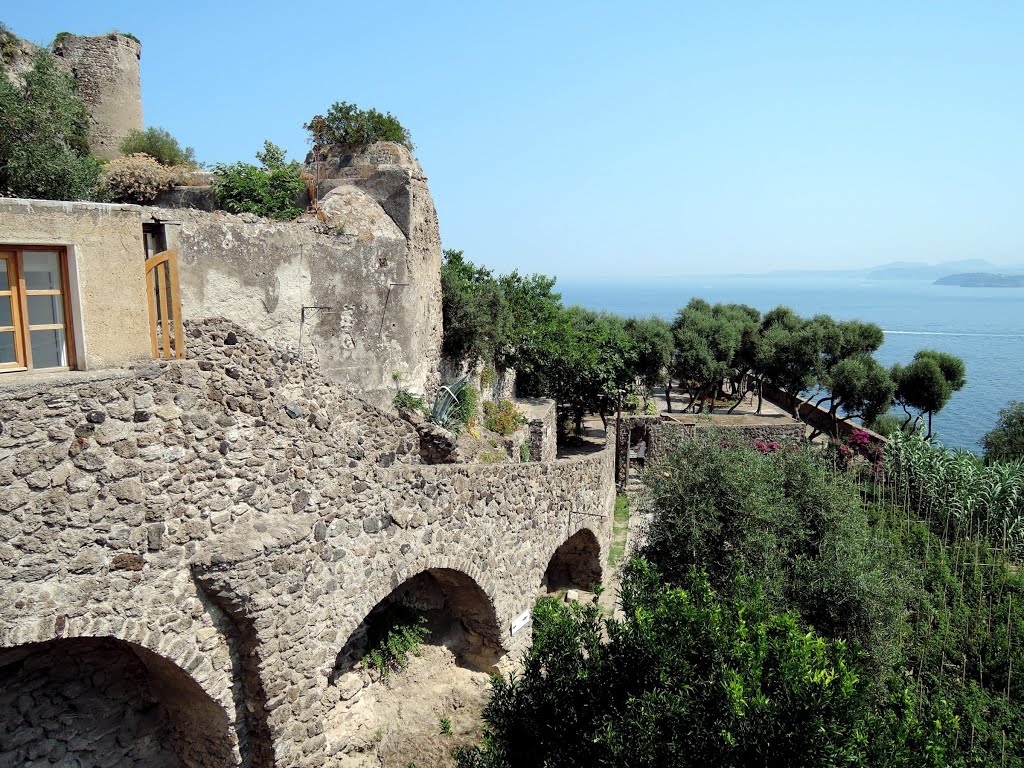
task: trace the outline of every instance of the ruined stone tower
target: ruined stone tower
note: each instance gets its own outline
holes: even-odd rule
[[[135,38],[119,33],[97,36],[59,35],[53,45],[54,54],[66,64],[77,81],[79,94],[90,115],[90,146],[92,153],[99,157],[111,159],[120,155],[119,146],[130,130],[143,128],[140,68],[141,44]]]

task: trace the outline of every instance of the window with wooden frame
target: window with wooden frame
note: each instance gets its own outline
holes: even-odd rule
[[[0,246],[0,372],[68,368],[74,366],[73,334],[69,325],[71,315],[68,291],[67,254],[64,248],[40,246]]]

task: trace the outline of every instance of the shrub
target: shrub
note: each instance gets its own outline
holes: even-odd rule
[[[623,619],[602,620],[598,605],[566,605],[546,598],[534,610],[534,642],[526,657],[522,677],[494,681],[494,696],[485,711],[488,731],[484,749],[461,750],[456,758],[462,768],[538,766],[712,766],[779,765],[812,767],[868,764],[868,750],[891,754],[932,727],[901,719],[906,732],[879,727],[871,711],[869,688],[861,678],[857,655],[844,644],[805,630],[795,615],[778,611],[742,584],[731,590],[746,597],[717,595],[705,574],[691,570],[677,585],[665,586],[656,570],[642,561],[635,561],[626,568],[621,594]]]
[[[650,504],[653,516],[643,554],[671,581],[679,582],[693,566],[707,571],[714,589],[726,589],[738,576],[760,585],[766,599],[778,609],[793,612],[823,635],[852,642],[870,651],[874,659],[872,670],[880,680],[896,657],[902,617],[907,601],[906,564],[900,561],[890,535],[872,527],[862,508],[860,495],[850,479],[832,469],[810,449],[772,452],[744,445],[724,445],[713,433],[680,446],[678,451],[661,462],[654,473]]]
[[[404,389],[400,389],[392,400],[393,404],[396,409],[424,413],[426,413],[426,407],[422,397],[416,395]]]
[[[198,165],[195,159],[194,150],[190,147],[182,148],[174,137],[167,130],[157,127],[150,127],[142,131],[134,129],[125,137],[120,146],[120,150],[127,155],[142,153],[148,155],[164,166],[182,166],[194,168]]]
[[[22,85],[12,83],[0,71],[0,195],[59,200],[87,200],[96,196],[101,162],[90,155],[88,144],[88,113],[77,95],[74,79],[60,67],[50,52],[40,49],[37,53],[32,69],[26,72]]]
[[[303,126],[310,131],[315,145],[336,144],[353,147],[366,146],[378,141],[389,141],[398,143],[412,149],[413,145],[409,131],[390,113],[381,113],[375,109],[363,110],[352,104],[345,102],[335,102],[329,109],[326,116],[317,115]]]
[[[367,648],[364,658],[369,666],[378,669],[385,676],[405,666],[409,655],[419,655],[422,643],[429,634],[425,619],[422,614],[403,605],[395,604],[387,607],[384,611],[369,627]]]
[[[519,412],[514,403],[508,400],[501,400],[497,402],[485,402],[483,406],[484,416],[484,427],[503,436],[511,435],[527,422],[526,418]]]
[[[298,162],[285,162],[285,152],[266,140],[263,152],[257,153],[261,167],[245,163],[217,164],[213,169],[218,176],[213,185],[219,207],[233,213],[252,213],[280,220],[296,219],[302,212],[295,203],[306,189]]]
[[[135,153],[122,158],[115,159],[106,164],[101,175],[101,188],[103,196],[110,201],[136,203],[146,203],[151,201],[162,191],[171,187],[173,183],[173,177],[170,170],[145,153]]]
[[[1011,401],[1006,408],[1000,410],[997,425],[982,438],[986,461],[1005,461],[1024,460],[1024,402]]]
[[[529,462],[531,459],[532,442],[528,437],[520,446],[519,450],[520,462],[525,463]]]

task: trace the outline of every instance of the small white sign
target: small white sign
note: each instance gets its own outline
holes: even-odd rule
[[[528,610],[522,613],[513,620],[511,627],[511,635],[514,635],[528,624],[530,620],[530,611]]]

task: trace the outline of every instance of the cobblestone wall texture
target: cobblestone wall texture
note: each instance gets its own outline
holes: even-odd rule
[[[480,588],[494,621],[487,642],[509,663],[530,639],[529,626],[511,635],[514,618],[531,608],[549,560],[560,545],[583,528],[595,533],[604,562],[614,502],[611,449],[567,460],[493,465],[420,465],[416,432],[410,425],[327,383],[317,368],[289,348],[259,343],[228,322],[210,320],[188,326],[189,361],[141,364],[129,370],[64,374],[22,382],[4,379],[0,413],[0,678],[6,681],[0,703],[20,737],[0,741],[0,766],[49,759],[64,749],[83,749],[82,764],[129,764],[126,756],[160,765],[172,753],[194,765],[327,765],[345,748],[346,734],[336,717],[343,693],[334,674],[337,655],[369,612],[403,582],[423,572],[458,572]],[[111,702],[89,722],[72,719],[46,735],[46,747],[26,746],[65,695],[48,692],[76,680]],[[92,655],[102,651],[119,660],[103,675],[81,681]],[[138,710],[139,723],[114,734],[104,723]],[[76,659],[55,669],[57,654]],[[154,740],[171,750],[157,755]]]

